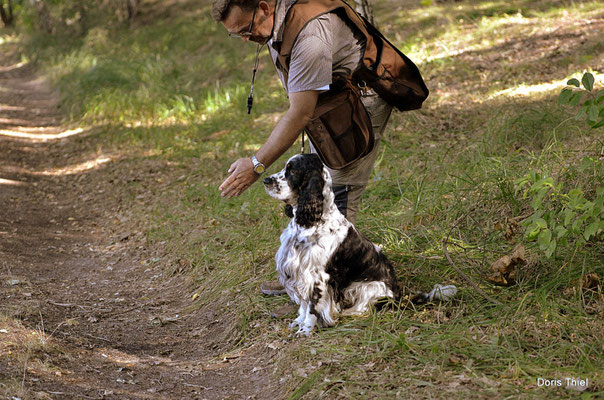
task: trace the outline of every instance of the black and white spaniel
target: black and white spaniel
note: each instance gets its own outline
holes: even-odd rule
[[[279,278],[292,300],[299,304],[298,316],[290,326],[298,329],[297,334],[309,335],[317,323],[325,327],[335,325],[339,315],[361,315],[380,299],[391,298],[396,300],[400,299],[400,291],[393,268],[379,247],[371,242],[344,217],[335,205],[331,177],[318,156],[314,154],[301,154],[290,158],[283,170],[264,179],[265,191],[272,197],[286,203],[286,212],[292,219],[280,237],[281,245],[275,257]]]

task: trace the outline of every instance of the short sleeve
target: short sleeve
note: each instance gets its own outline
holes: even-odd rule
[[[330,23],[329,19],[317,18],[309,23],[300,34],[292,49],[288,80],[288,93],[310,90],[322,90],[332,82],[333,58]]]

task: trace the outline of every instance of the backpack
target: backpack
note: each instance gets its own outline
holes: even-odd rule
[[[288,11],[285,22],[285,28],[282,41],[279,48],[278,62],[286,72],[289,68],[289,60],[292,48],[300,32],[310,20],[329,12],[335,12],[354,30],[359,31],[366,40],[361,64],[351,75],[351,80],[361,87],[365,84],[376,91],[387,102],[401,111],[420,109],[429,92],[416,65],[389,41],[370,23],[342,0],[298,0]]]
[[[369,87],[391,105],[402,111],[419,109],[429,93],[418,69],[413,62],[395,47],[372,25],[342,0],[299,0],[289,8],[285,20],[283,39],[278,48],[277,62],[287,82],[291,51],[299,34],[309,21],[329,12],[337,13],[352,29],[360,33],[365,39],[361,65],[344,81],[334,81],[328,92],[320,94],[312,120],[305,129],[318,154],[326,165],[333,169],[342,169],[366,155],[374,148],[374,138],[371,121],[361,101],[360,90]]]

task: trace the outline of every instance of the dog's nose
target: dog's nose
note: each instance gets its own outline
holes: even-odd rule
[[[266,177],[263,181],[265,185],[269,185],[273,183],[274,179],[275,178],[270,177]]]

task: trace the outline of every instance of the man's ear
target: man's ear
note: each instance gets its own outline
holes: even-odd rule
[[[263,0],[258,3],[258,7],[261,12],[266,16],[268,16],[272,15],[274,11],[274,7],[266,1]]]

